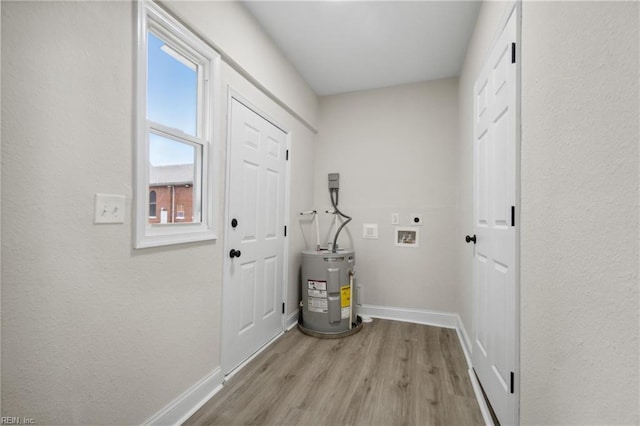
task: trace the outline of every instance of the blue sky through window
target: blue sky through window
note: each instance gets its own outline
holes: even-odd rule
[[[181,131],[190,135],[196,136],[197,120],[197,69],[196,65],[165,44],[162,40],[152,33],[148,32],[147,118],[153,121]],[[185,164],[194,162],[194,150],[192,146],[156,135],[150,133],[150,163],[155,166],[174,164]]]
[[[149,161],[152,166],[162,166],[180,164],[195,164],[195,150],[194,146],[173,140],[156,134],[149,133]]]

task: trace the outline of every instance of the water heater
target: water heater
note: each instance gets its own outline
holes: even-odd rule
[[[340,249],[337,244],[338,234],[351,219],[338,210],[339,173],[331,173],[329,177],[329,190],[335,213],[347,219],[337,230],[331,248],[323,249],[318,245],[317,250],[307,250],[302,252],[301,295],[302,299],[298,327],[303,333],[318,337],[344,337],[358,332],[362,328],[362,323],[355,310],[355,302],[356,298],[354,282],[355,270],[355,251],[346,249]]]

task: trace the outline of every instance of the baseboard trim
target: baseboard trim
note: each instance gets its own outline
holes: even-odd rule
[[[218,367],[188,389],[157,413],[144,422],[143,425],[181,425],[200,408],[222,388],[223,376],[221,369]]]
[[[471,342],[465,328],[463,323],[459,315],[455,313],[456,319],[456,328],[461,345],[469,368],[472,368],[472,361],[471,357],[472,349]]]
[[[494,423],[488,407],[484,398],[484,396],[477,378],[475,374],[474,370],[470,365],[468,372],[477,401],[486,426],[494,426]]]
[[[285,330],[288,331],[295,327],[297,325],[299,316],[299,309],[296,309],[296,310],[287,316],[285,320]]]
[[[357,311],[359,315],[364,315],[376,318],[393,320],[416,323],[441,327],[456,329],[458,324],[457,314],[435,311],[402,308],[371,305],[359,305]]]

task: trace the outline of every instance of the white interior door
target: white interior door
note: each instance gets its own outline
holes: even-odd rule
[[[517,372],[518,355],[517,338],[517,240],[515,217],[517,206],[517,130],[516,123],[517,77],[515,60],[516,16],[514,9],[495,45],[474,87],[474,228],[476,238],[473,273],[474,289],[474,308],[473,366],[498,419],[502,425],[518,423]]]
[[[283,330],[284,238],[286,167],[286,134],[281,130],[237,100],[231,98],[230,141],[228,161],[229,173],[225,253],[225,277],[223,287],[223,333],[222,366],[226,375]]]

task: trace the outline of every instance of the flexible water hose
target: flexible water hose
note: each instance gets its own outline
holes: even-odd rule
[[[338,209],[337,204],[338,193],[337,189],[333,188],[334,189],[330,189],[330,195],[333,207],[336,213],[347,219],[337,230],[334,239],[332,249],[332,253],[337,253],[337,240],[339,235],[341,231],[352,219],[351,217],[344,214]],[[334,192],[336,194],[336,198],[334,201]]]

